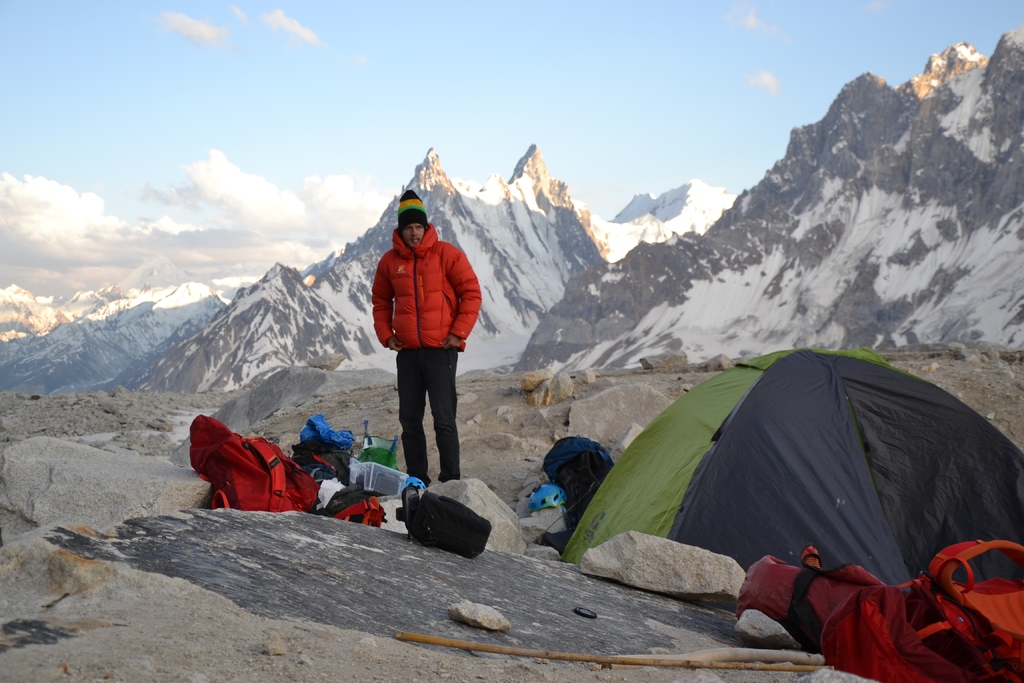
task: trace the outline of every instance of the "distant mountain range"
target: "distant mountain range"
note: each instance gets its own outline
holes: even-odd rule
[[[602,220],[571,199],[566,184],[552,177],[535,145],[521,158],[508,182],[496,175],[482,183],[448,178],[432,149],[407,186],[420,193],[442,238],[465,250],[481,281],[485,303],[459,369],[630,367],[643,355],[683,350],[696,360],[721,352],[737,357],[791,346],[871,347],[972,338],[1019,346],[1024,340],[1024,103],[1024,28],[1004,34],[990,60],[963,43],[930,58],[924,73],[895,88],[869,72],[844,86],[822,121],[793,130],[786,154],[757,185],[737,197],[695,179],[660,196],[638,195],[611,221]],[[0,357],[0,389],[54,392],[114,386],[181,391],[232,389],[326,353],[346,353],[346,367],[393,367],[394,358],[372,335],[369,288],[378,258],[390,247],[397,197],[374,226],[347,247],[300,271],[277,265],[255,283],[192,283],[170,263],[148,263],[119,286],[77,295],[67,302],[35,297],[14,285],[0,294]]]
[[[846,85],[821,121],[793,130],[786,154],[754,188],[744,192],[705,234],[687,233],[660,245],[641,244],[618,263],[592,268],[569,281],[564,298],[543,318],[516,368],[625,367],[650,353],[684,351],[697,359],[721,352],[737,357],[788,347],[890,347],[908,343],[979,338],[1016,347],[1024,342],[1024,112],[1024,28],[1003,35],[990,61],[964,43],[929,58],[925,73],[895,88],[869,72]]]

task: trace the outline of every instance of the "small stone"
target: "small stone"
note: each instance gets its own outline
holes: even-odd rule
[[[520,378],[521,389],[525,392],[533,392],[545,381],[552,379],[554,376],[553,370],[548,369],[523,373]]]
[[[529,557],[540,560],[549,561],[561,561],[561,556],[555,548],[549,546],[536,544],[532,544],[528,546],[525,554]]]
[[[674,371],[685,370],[688,364],[688,359],[686,353],[681,352],[673,354],[665,354],[641,358],[639,362],[644,369],[649,370],[665,370]]]
[[[470,392],[458,398],[459,403],[464,404],[468,404],[473,402],[477,400],[478,398],[477,394]]]
[[[510,622],[494,608],[489,606],[475,603],[468,600],[463,600],[448,607],[448,614],[450,619],[476,627],[493,631],[508,631],[511,627]]]
[[[287,653],[287,647],[282,637],[277,632],[272,632],[269,637],[266,646],[267,654],[271,656],[280,656]]]
[[[599,375],[595,370],[588,368],[577,374],[576,380],[582,384],[591,384],[595,383]]]
[[[496,408],[496,416],[502,416],[511,413],[511,407],[505,405],[501,405]]]
[[[532,391],[528,394],[526,400],[528,405],[550,405],[553,403],[552,399],[551,380],[544,380]]]
[[[973,365],[981,365],[983,362],[981,355],[970,355],[963,359],[965,363]]]
[[[986,414],[986,419],[991,420],[993,420],[994,419],[996,414],[993,412],[988,412],[990,413]]]
[[[704,365],[705,369],[709,371],[724,371],[734,366],[734,362],[727,356],[723,354],[719,354],[706,361]]]
[[[681,392],[685,393],[693,390],[694,386],[693,384],[688,382],[683,382],[685,383],[680,384],[679,388]]]
[[[763,613],[754,609],[746,609],[742,614],[736,624],[734,629],[744,644],[754,648],[777,649],[799,649],[801,645],[780,624]]]
[[[575,389],[574,384],[570,376],[565,373],[558,373],[551,381],[550,387],[552,404],[558,403],[571,397]]]

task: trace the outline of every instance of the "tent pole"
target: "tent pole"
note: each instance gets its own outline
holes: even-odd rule
[[[429,644],[466,650],[535,658],[568,661],[591,662],[606,665],[624,665],[666,667],[696,669],[720,669],[799,672],[811,672],[830,667],[807,665],[726,662],[708,662],[663,658],[657,656],[645,657],[636,655],[628,656],[585,654],[538,650],[487,644],[436,636],[399,631],[394,638],[401,641]]]

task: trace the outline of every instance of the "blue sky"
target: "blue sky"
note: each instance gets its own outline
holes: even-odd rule
[[[964,40],[990,56],[1002,32],[1024,25],[1024,2],[1006,1],[695,2],[337,3],[270,2],[0,2],[0,175],[0,288],[14,282],[38,294],[62,294],[115,282],[149,255],[162,254],[192,272],[263,270],[277,260],[300,267],[350,240],[371,225],[432,146],[450,176],[483,181],[494,172],[507,178],[530,144],[538,143],[553,175],[568,183],[572,196],[606,219],[613,217],[636,192],[662,193],[695,177],[736,194],[755,184],[785,151],[790,129],[819,120],[844,84],[870,70],[896,86],[922,70],[929,55]]]

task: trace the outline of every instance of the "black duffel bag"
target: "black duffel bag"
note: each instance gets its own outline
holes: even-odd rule
[[[426,491],[421,494],[415,487],[409,486],[402,491],[402,507],[396,511],[398,520],[405,523],[409,536],[428,546],[433,546],[471,559],[484,551],[491,529],[491,523],[467,506],[455,500]]]

